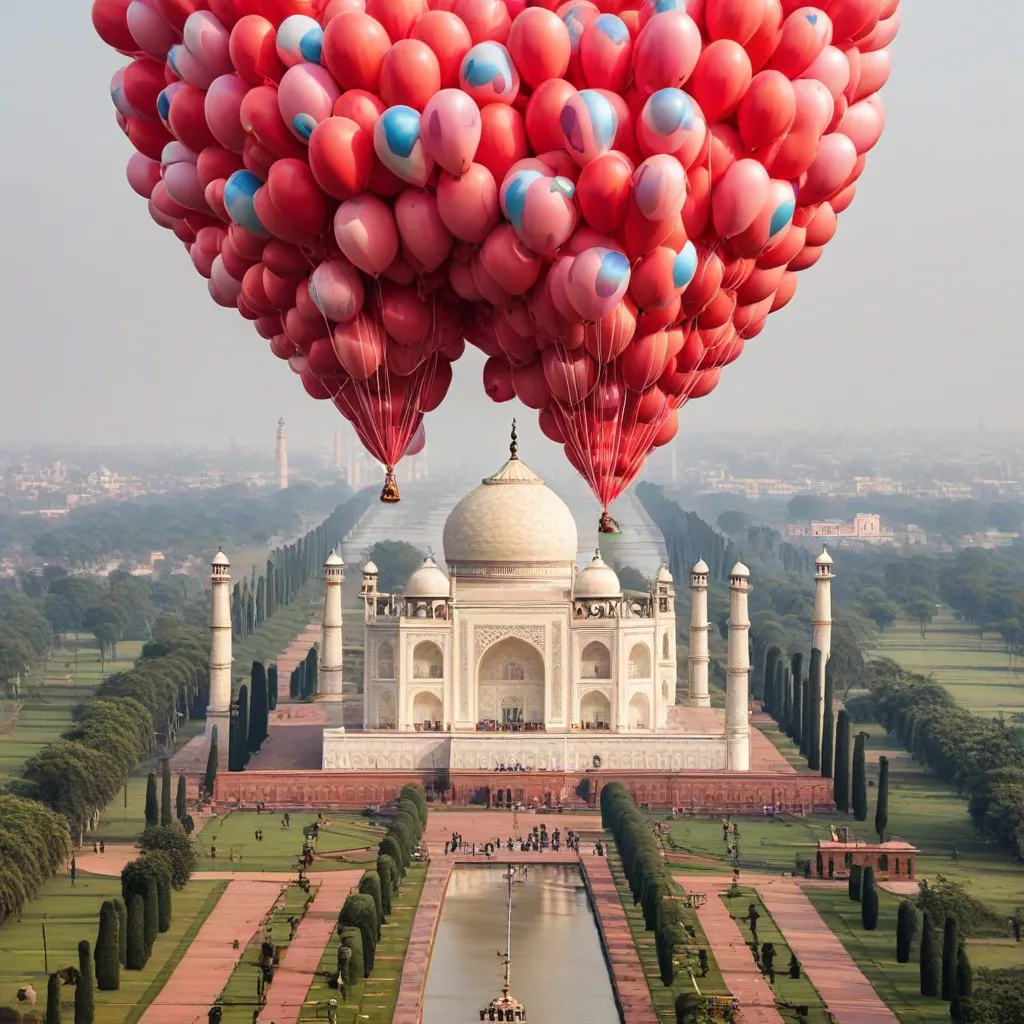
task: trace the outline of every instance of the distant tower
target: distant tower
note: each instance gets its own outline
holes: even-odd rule
[[[688,687],[689,704],[704,707],[710,707],[708,678],[709,668],[708,574],[709,568],[702,558],[691,570],[691,616],[690,629]]]
[[[282,417],[279,421],[276,437],[276,482],[278,490],[287,489],[288,485],[287,435],[285,421]]]
[[[334,437],[334,469],[339,472],[342,470],[342,440],[340,432],[335,432]]]
[[[344,578],[344,562],[333,550],[324,564],[325,598],[321,629],[318,693],[321,699],[329,701],[342,701],[343,691],[342,589]]]
[[[209,677],[209,702],[207,711],[206,734],[210,735],[214,726],[218,726],[218,750],[220,760],[225,763],[227,758],[232,692],[232,627],[231,604],[232,589],[229,558],[219,549],[211,562],[211,635]]]
[[[730,596],[730,610],[727,649],[727,684],[726,709],[727,771],[749,771],[750,762],[748,705],[749,701],[749,622],[748,613],[749,569],[739,561],[731,571],[729,580]]]
[[[820,666],[818,716],[819,730],[823,727],[824,703],[825,665],[830,656],[832,625],[831,596],[831,582],[835,578],[832,572],[833,561],[824,545],[822,552],[815,561],[815,587],[812,626],[812,648],[817,649],[821,652]]]

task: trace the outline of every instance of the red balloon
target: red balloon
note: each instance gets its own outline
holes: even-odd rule
[[[525,125],[533,151],[539,153],[551,150],[564,149],[565,141],[560,124],[561,112],[569,98],[578,91],[568,82],[561,78],[553,78],[542,83],[530,98],[526,108]]]
[[[326,27],[322,48],[322,60],[342,89],[361,89],[373,93],[377,92],[383,60],[391,45],[391,39],[381,23],[368,14],[352,11],[333,18]]]
[[[139,48],[128,28],[127,17],[127,8],[132,0],[94,0],[91,11],[92,22],[95,30],[102,40],[115,49],[128,54],[136,53]]]
[[[456,0],[452,11],[465,23],[474,44],[488,40],[504,44],[509,34],[511,23],[509,12],[504,0]]]
[[[328,195],[340,200],[351,198],[367,188],[374,166],[373,136],[349,118],[335,116],[320,122],[313,131],[309,143],[309,164],[315,180]]]
[[[701,54],[687,88],[699,105],[708,123],[721,121],[733,112],[751,84],[752,74],[750,59],[741,45],[730,39],[722,39],[707,45]]]
[[[437,57],[441,80],[441,88],[459,88],[459,71],[464,57],[473,44],[469,31],[459,17],[450,11],[430,10],[421,16],[414,25],[409,38],[426,43]]]
[[[562,80],[569,65],[572,45],[566,23],[555,13],[542,7],[529,7],[513,20],[507,38],[506,45],[523,82],[535,90],[543,83],[550,80]]]
[[[411,107],[421,112],[430,98],[441,88],[441,72],[438,59],[430,47],[424,42],[413,39],[401,39],[391,46],[382,61],[378,88],[382,99],[387,106],[403,105]]]
[[[483,371],[483,380],[485,392],[492,401],[499,403],[508,401],[515,397],[515,390],[512,379],[512,369],[507,360],[499,356],[495,357],[491,356],[486,362]]]
[[[751,62],[753,72],[757,73],[762,69],[774,52],[781,36],[781,28],[783,20],[783,9],[780,0],[765,0],[765,10],[760,25],[751,38],[744,46]]]
[[[205,190],[213,181],[227,178],[236,171],[243,169],[244,165],[240,157],[218,146],[208,146],[199,154],[196,166],[198,179]]]
[[[139,57],[124,68],[123,83],[124,94],[133,109],[146,119],[155,120],[158,116],[156,107],[158,94],[166,87],[163,65],[148,57]]]
[[[164,19],[176,29],[181,31],[188,17],[196,11],[206,8],[207,4],[204,0],[155,0],[155,5]]]
[[[490,170],[496,183],[500,185],[512,164],[526,157],[529,151],[525,125],[522,115],[512,107],[501,103],[492,103],[484,106],[481,111],[481,136],[474,163],[480,164]]]
[[[605,234],[610,234],[617,230],[625,221],[631,193],[633,166],[625,156],[616,151],[610,151],[593,160],[581,170],[577,184],[576,199],[587,223],[596,230]]]
[[[239,77],[250,87],[262,86],[269,81],[279,81],[285,70],[276,50],[276,29],[267,19],[255,14],[248,14],[238,20],[232,29],[229,40],[229,55]]]
[[[327,201],[308,164],[300,160],[288,158],[276,161],[271,168],[267,183],[271,201],[284,217],[288,218],[300,232],[311,235],[318,235],[324,230],[328,215]]]
[[[397,41],[408,37],[417,20],[429,10],[426,0],[366,0],[366,13],[380,23],[392,41]]]
[[[208,127],[205,116],[205,92],[183,83],[181,88],[176,91],[171,101],[168,122],[175,137],[195,153],[201,152],[206,146],[216,145],[216,141]]]
[[[138,152],[156,161],[160,161],[164,147],[175,139],[161,122],[149,121],[134,117],[127,120],[127,133],[129,139]]]
[[[766,0],[707,0],[705,11],[705,21],[708,37],[713,41],[721,39],[732,39],[744,47],[760,27],[766,12]]]
[[[779,71],[763,71],[754,77],[740,102],[737,113],[739,131],[749,155],[757,156],[760,151],[781,139],[793,126],[796,115],[796,98],[791,82]]]
[[[628,388],[635,392],[640,392],[656,382],[665,370],[668,357],[667,338],[665,332],[658,332],[639,339],[634,339],[619,358],[618,363],[622,378]]]

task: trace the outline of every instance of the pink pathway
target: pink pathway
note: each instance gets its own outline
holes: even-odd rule
[[[606,857],[582,856],[579,861],[586,876],[599,929],[608,960],[612,983],[624,1024],[657,1024],[658,1017],[619,894],[617,890]]]
[[[275,1024],[295,1024],[324,951],[333,933],[341,906],[352,887],[358,883],[361,874],[358,870],[323,874],[314,903],[301,922],[275,974],[260,1020],[271,1021]]]
[[[406,954],[401,969],[401,978],[395,1013],[391,1024],[420,1024],[420,1013],[423,1002],[427,974],[443,902],[454,861],[441,858],[430,861],[424,885],[414,918]]]
[[[262,880],[259,875],[232,880],[159,994],[141,1017],[141,1024],[190,1024],[195,1021],[205,1021],[208,1010],[223,989],[246,947],[283,890],[282,883]],[[232,948],[237,939],[238,949]]]

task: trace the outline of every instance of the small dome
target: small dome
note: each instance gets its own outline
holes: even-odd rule
[[[325,566],[334,567],[343,567],[344,565],[343,559],[338,555],[336,551],[332,550],[325,562]]]
[[[211,565],[217,567],[229,567],[230,563],[228,558],[221,549],[217,552],[211,561]]]
[[[662,564],[659,568],[656,578],[656,582],[663,583],[673,583],[673,577],[667,565]]]
[[[691,571],[694,574],[707,575],[709,572],[709,568],[706,562],[701,558],[693,567]]]
[[[448,578],[439,567],[432,557],[427,557],[422,564],[409,578],[404,589],[404,596],[408,598],[428,598],[435,599],[448,597],[450,592],[450,584]]]
[[[827,551],[827,547],[823,546],[822,552],[815,560],[815,565],[833,565],[833,560]]]
[[[364,566],[362,571],[365,576],[373,575],[375,576],[380,574],[378,568],[372,560],[369,560]]]
[[[750,572],[747,566],[740,561],[738,561],[731,570],[730,574],[730,578],[749,578]]]
[[[592,562],[577,575],[574,588],[574,598],[579,599],[600,599],[621,597],[621,586],[616,572],[602,560],[599,552],[595,552]]]

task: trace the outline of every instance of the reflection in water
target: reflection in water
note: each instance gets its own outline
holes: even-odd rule
[[[511,993],[526,1007],[529,1024],[620,1024],[597,929],[577,868],[570,866],[530,866],[528,882],[513,888]],[[500,994],[503,968],[500,954],[504,950],[507,901],[506,866],[456,867],[452,873],[430,964],[422,1018],[423,1024],[467,1024],[479,1021],[479,1010]]]

